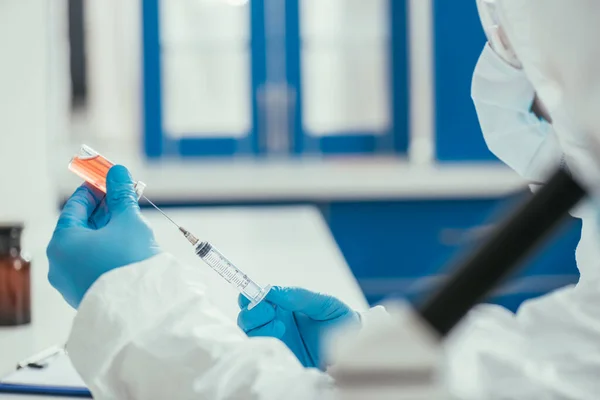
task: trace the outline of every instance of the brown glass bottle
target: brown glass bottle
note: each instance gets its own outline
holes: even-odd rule
[[[30,323],[31,319],[30,268],[30,261],[22,257],[21,252],[21,235],[23,228],[21,225],[0,225],[0,326],[10,326],[21,325]]]

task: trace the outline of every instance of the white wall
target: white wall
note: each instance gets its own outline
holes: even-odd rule
[[[408,13],[409,27],[410,86],[410,144],[409,153],[410,161],[417,164],[430,164],[435,162],[434,92],[433,55],[433,5],[432,0],[410,0]]]
[[[64,123],[64,118],[59,117],[60,103],[50,96],[51,66],[50,36],[56,36],[55,25],[49,23],[49,0],[5,0],[0,3],[0,50],[2,57],[0,64],[0,223],[8,221],[19,221],[34,222],[53,210],[56,204],[56,196],[48,169],[48,150],[52,133],[51,124]],[[51,0],[54,6],[57,0]],[[52,91],[56,96],[59,91]]]
[[[141,132],[140,115],[141,93],[141,1],[129,0],[85,1],[85,10],[88,84],[89,88],[87,134],[105,141],[124,143],[137,142]]]

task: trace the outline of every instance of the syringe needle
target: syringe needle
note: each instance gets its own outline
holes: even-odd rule
[[[199,239],[197,238],[190,232],[184,228],[183,227],[179,227],[180,232],[182,232],[187,240],[193,245],[195,246],[199,241]]]
[[[186,238],[192,245],[196,245],[199,241],[193,234],[184,228],[182,227],[173,220],[164,212],[157,206],[145,196],[142,196],[145,200],[157,210],[166,218],[178,228],[178,229]]]
[[[181,230],[181,227],[174,221],[164,212],[156,205],[145,196],[142,196],[147,202],[157,210],[166,218],[172,223],[180,230]]]

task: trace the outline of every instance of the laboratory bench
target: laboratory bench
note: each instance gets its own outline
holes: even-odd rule
[[[328,201],[322,200],[308,203],[319,209],[346,261],[371,305],[376,304],[387,297],[401,297],[416,301],[441,282],[449,271],[460,259],[484,240],[487,236],[512,210],[529,197],[530,193],[526,189],[511,195],[471,198],[444,198],[364,200],[359,201],[339,199]],[[513,311],[525,300],[578,281],[579,274],[575,261],[575,249],[580,238],[581,222],[576,219],[569,219],[561,229],[534,254],[525,261],[518,272],[514,274],[485,301],[502,305]],[[257,208],[270,207],[268,203],[243,203]],[[205,203],[189,206],[212,208],[215,204]]]
[[[314,207],[271,207],[262,209],[248,208],[170,209],[169,215],[200,237],[209,241],[246,273],[260,284],[287,285],[302,286],[313,290],[327,292],[340,298],[356,309],[366,309],[367,303],[320,213]],[[48,267],[45,250],[57,217],[51,216],[25,228],[23,247],[32,253],[32,266],[33,322],[28,326],[0,328],[0,376],[14,368],[17,362],[52,345],[65,343],[75,313],[49,284],[46,278]],[[174,254],[182,261],[203,268],[209,268],[197,258],[189,244],[171,224],[155,210],[145,209],[143,213],[155,231],[156,237],[163,249]],[[236,290],[226,283],[215,273],[207,284],[209,294],[226,315],[235,321],[238,311]]]

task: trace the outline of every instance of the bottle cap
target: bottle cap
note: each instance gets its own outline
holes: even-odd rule
[[[11,249],[21,250],[21,236],[23,229],[23,224],[19,223],[15,223],[13,224],[0,224],[0,255],[6,255],[10,253]]]
[[[139,201],[140,197],[141,198],[146,187],[146,185],[145,183],[141,181],[137,181],[135,184],[134,188]]]

